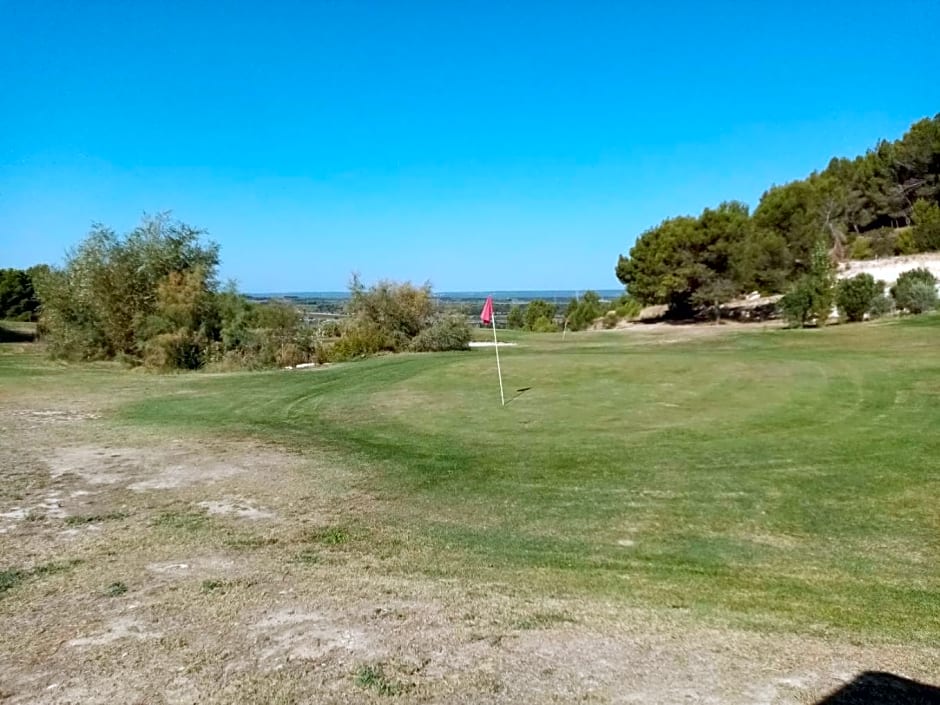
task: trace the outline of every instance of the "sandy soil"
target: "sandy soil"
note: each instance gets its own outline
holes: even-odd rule
[[[895,282],[900,274],[918,268],[927,268],[940,280],[940,253],[926,253],[915,255],[868,260],[851,260],[840,266],[838,277],[847,278],[862,273],[869,273],[877,280],[881,280],[890,285]]]
[[[0,595],[0,703],[336,703],[402,701],[436,703],[810,703],[865,670],[883,670],[930,682],[940,673],[940,650],[892,644],[856,644],[815,637],[708,628],[683,611],[637,610],[616,602],[541,598],[505,584],[482,584],[471,575],[460,581],[442,581],[402,569],[393,553],[346,541],[340,528],[351,520],[381,525],[383,503],[358,488],[356,473],[325,457],[307,458],[248,441],[169,437],[108,425],[87,405],[35,407],[8,399],[0,404],[0,570],[16,567],[29,574]]]

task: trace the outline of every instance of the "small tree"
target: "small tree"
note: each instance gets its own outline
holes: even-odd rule
[[[879,292],[878,286],[873,276],[864,272],[848,279],[842,280],[838,285],[836,295],[836,304],[845,320],[854,322],[863,320],[865,314],[868,313],[876,296]]]
[[[350,300],[348,309],[359,331],[370,330],[369,340],[380,338],[377,349],[395,351],[404,349],[412,338],[430,324],[434,308],[430,283],[417,287],[409,282],[401,283],[384,280],[378,282],[367,289],[355,273],[350,283]]]
[[[591,289],[584,293],[580,299],[571,299],[566,310],[566,317],[569,329],[575,331],[582,330],[588,327],[592,322],[605,313],[601,306],[599,295]]]
[[[803,327],[814,318],[819,326],[824,325],[831,311],[834,297],[835,283],[835,266],[831,259],[824,241],[819,240],[814,248],[811,256],[809,269],[795,284],[780,302],[780,308],[789,325],[793,327]]]
[[[525,318],[522,307],[516,305],[512,305],[508,313],[507,322],[507,327],[511,329],[523,329],[525,326]]]
[[[2,269],[0,273],[0,319],[35,320],[39,306],[39,302],[30,272],[16,269]]]
[[[557,329],[553,322],[555,311],[555,306],[549,302],[539,299],[535,299],[528,304],[525,311],[525,328],[529,330],[544,332],[547,327],[553,330]]]
[[[898,278],[897,283],[891,288],[891,293],[899,309],[905,309],[912,313],[920,313],[937,307],[937,278],[927,268],[918,268],[902,273]]]
[[[737,293],[737,288],[731,280],[722,278],[715,278],[700,287],[692,296],[692,302],[698,306],[711,307],[716,324],[720,323],[721,305],[732,300]]]

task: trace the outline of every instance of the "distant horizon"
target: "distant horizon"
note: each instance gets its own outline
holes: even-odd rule
[[[589,288],[578,289],[504,289],[477,291],[433,291],[434,298],[452,298],[469,299],[478,298],[483,301],[488,296],[493,296],[494,299],[503,300],[515,298],[520,299],[543,298],[569,298],[582,295],[588,291],[593,291],[602,297],[616,297],[624,294],[625,288]],[[261,292],[241,292],[246,296],[253,298],[292,298],[337,300],[349,298],[349,290],[343,291],[332,291]]]

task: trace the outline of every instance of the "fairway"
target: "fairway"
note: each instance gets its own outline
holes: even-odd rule
[[[760,671],[777,662],[771,646],[831,654],[848,647],[862,649],[849,666],[893,671],[928,680],[940,670],[936,645],[940,639],[940,438],[940,316],[802,331],[667,327],[576,335],[509,335],[519,345],[500,351],[509,403],[501,408],[492,348],[463,353],[388,356],[315,370],[160,376],[105,365],[69,366],[48,362],[25,346],[10,346],[0,358],[1,409],[11,431],[3,440],[6,487],[0,490],[4,568],[26,577],[0,594],[0,615],[5,621],[52,604],[86,579],[103,583],[102,556],[121,584],[123,555],[151,552],[169,565],[181,555],[211,547],[232,597],[226,612],[241,620],[241,605],[316,584],[343,611],[343,596],[375,589],[428,591],[443,603],[485,604],[492,617],[469,623],[476,632],[510,634],[599,628],[594,619],[676,634],[690,657],[701,634],[741,644],[756,638],[767,650],[748,667]],[[87,514],[66,501],[34,523],[10,514],[47,491],[49,482],[20,469],[19,457],[52,469],[52,476],[83,479],[98,495],[92,532],[71,516]],[[447,677],[411,673],[392,658],[378,675],[344,660],[342,687],[380,697],[385,677],[430,699],[462,694],[437,688]],[[221,458],[199,482],[141,479],[148,465],[178,452],[181,468],[199,445]],[[833,678],[822,671],[772,702],[807,702]],[[73,588],[57,575],[31,574],[32,564],[72,561]],[[138,599],[159,601],[165,588],[137,581]],[[223,460],[248,444],[252,461],[234,469]],[[201,590],[212,594],[215,575],[206,568]],[[127,572],[143,570],[140,557],[128,559]],[[467,699],[482,687],[471,679]]]

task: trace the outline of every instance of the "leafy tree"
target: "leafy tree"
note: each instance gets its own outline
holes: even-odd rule
[[[566,310],[565,316],[567,323],[568,329],[575,331],[583,330],[604,313],[600,303],[600,297],[596,292],[589,290],[582,295],[580,299],[575,298],[570,301]]]
[[[715,318],[716,324],[720,322],[721,305],[732,300],[738,292],[737,286],[729,279],[719,277],[711,280],[699,288],[693,296],[693,302],[702,307],[710,307]]]
[[[373,332],[367,337],[378,345],[378,350],[398,351],[407,347],[409,341],[430,324],[434,308],[430,283],[417,287],[409,282],[401,283],[384,280],[378,282],[367,289],[355,273],[350,283],[350,300],[347,308],[361,333],[367,329]]]
[[[699,218],[685,217],[670,219],[641,235],[627,257],[621,256],[616,269],[617,276],[626,286],[630,294],[646,304],[668,304],[673,312],[682,315],[694,311],[697,306],[695,294],[701,287],[720,279],[733,281],[737,261],[745,250],[744,244],[753,236],[753,225],[746,206],[736,202],[722,203],[717,209],[706,209]]]
[[[819,239],[811,254],[809,269],[797,281],[780,302],[781,309],[788,324],[794,327],[803,327],[814,318],[819,326],[825,325],[832,308],[835,286],[835,267],[824,241]]]
[[[522,307],[516,305],[512,305],[508,313],[507,320],[507,327],[511,329],[524,329],[526,322]]]
[[[873,302],[880,290],[873,276],[862,272],[854,277],[842,280],[837,286],[836,299],[836,304],[842,315],[847,321],[854,322],[863,320],[865,314],[869,312],[872,307]]]
[[[525,315],[525,329],[534,331],[541,328],[541,332],[548,332],[544,329],[558,330],[553,321],[556,309],[554,304],[540,299],[534,299],[526,306]]]
[[[35,320],[39,307],[39,300],[35,290],[32,277],[29,271],[14,269],[1,269],[0,274],[0,319],[23,320]]]
[[[911,313],[920,313],[935,308],[937,304],[937,279],[927,268],[918,268],[902,273],[898,278],[896,283],[891,289],[891,294],[899,309],[905,309]]]
[[[84,358],[124,356],[129,359],[140,359],[145,339],[167,329],[155,324],[155,317],[181,315],[178,297],[192,294],[201,300],[195,307],[203,306],[217,287],[218,245],[201,243],[203,232],[163,215],[144,218],[139,226],[123,237],[103,225],[95,225],[84,241],[68,255],[63,269],[51,270],[36,280],[43,306],[41,322],[53,353]],[[204,338],[215,332],[203,330]]]

